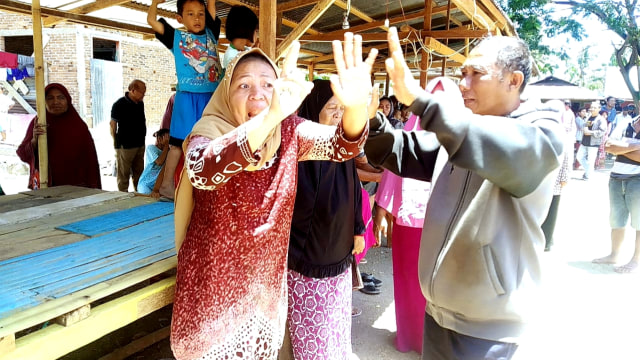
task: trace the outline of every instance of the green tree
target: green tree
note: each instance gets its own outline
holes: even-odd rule
[[[555,49],[543,43],[544,38],[552,38],[561,34],[567,34],[574,39],[579,40],[583,39],[584,30],[581,24],[573,19],[569,18],[559,18],[553,14],[553,6],[550,0],[498,0],[507,13],[510,19],[514,22],[519,36],[528,44],[533,56],[542,72],[551,72],[557,68],[557,59],[564,61],[570,57],[563,48]]]
[[[578,1],[570,0],[568,1],[555,1],[555,4],[572,6],[576,13],[586,16],[592,15],[596,17],[611,30],[621,37],[622,43],[616,46],[614,51],[615,61],[612,61],[619,69],[630,93],[637,108],[640,108],[640,89],[636,90],[633,84],[630,72],[634,67],[636,70],[636,85],[640,85],[640,31],[638,28],[638,20],[640,16],[638,13],[638,0],[590,0]]]

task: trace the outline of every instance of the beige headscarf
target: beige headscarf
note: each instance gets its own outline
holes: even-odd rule
[[[183,151],[185,155],[191,137],[198,135],[213,139],[220,137],[232,131],[242,123],[243,119],[235,119],[231,110],[230,93],[230,84],[237,64],[241,59],[250,54],[257,54],[263,57],[273,68],[278,78],[280,73],[277,67],[262,50],[255,48],[239,53],[228,66],[224,77],[203,112],[202,118],[195,124],[191,132],[183,142]],[[186,235],[194,205],[193,196],[193,188],[188,178],[185,161],[175,195],[175,209],[174,216],[176,251],[180,249]],[[270,132],[260,150],[260,160],[258,164],[249,166],[244,170],[254,171],[259,169],[274,156],[280,145],[281,135],[280,124]]]

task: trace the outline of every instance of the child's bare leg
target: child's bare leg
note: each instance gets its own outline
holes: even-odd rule
[[[160,195],[168,198],[173,199],[175,194],[175,189],[174,176],[176,169],[178,163],[182,154],[182,149],[178,146],[171,145],[169,152],[167,156],[164,175],[162,180],[162,184],[159,190]]]

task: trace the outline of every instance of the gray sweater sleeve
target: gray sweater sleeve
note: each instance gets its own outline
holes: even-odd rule
[[[559,165],[559,157],[563,150],[563,130],[559,122],[560,113],[555,109],[523,105],[509,117],[485,116],[474,115],[467,109],[451,102],[442,91],[433,95],[425,94],[415,100],[409,109],[415,114],[420,115],[422,128],[431,134],[419,134],[414,132],[394,131],[376,121],[371,121],[370,139],[365,147],[367,156],[372,163],[381,165],[399,175],[430,181],[432,175],[438,148],[440,144],[447,150],[450,162],[455,166],[469,170],[484,178],[517,197],[525,196],[535,190],[544,178],[548,174]]]

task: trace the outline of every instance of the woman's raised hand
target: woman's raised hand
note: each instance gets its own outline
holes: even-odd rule
[[[334,94],[346,108],[362,106],[366,107],[369,100],[369,96],[372,88],[371,81],[371,73],[374,62],[377,55],[377,49],[373,48],[364,62],[362,58],[362,37],[349,32],[344,34],[344,45],[338,40],[333,40],[333,46],[334,60],[338,75],[331,76],[331,85]]]
[[[273,84],[274,90],[269,111],[272,114],[282,120],[295,111],[301,104],[313,87],[313,83],[305,80],[305,74],[297,69],[297,61],[299,53],[300,45],[299,41],[294,41],[284,60],[280,76]]]

